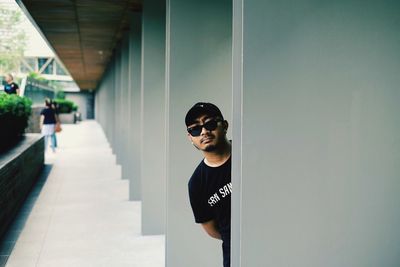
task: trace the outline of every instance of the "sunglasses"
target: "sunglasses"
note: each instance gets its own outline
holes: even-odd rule
[[[213,119],[208,121],[202,125],[198,125],[191,127],[187,128],[188,133],[193,137],[200,136],[203,126],[206,130],[211,131],[215,130],[218,126],[218,122],[222,121],[219,119]]]

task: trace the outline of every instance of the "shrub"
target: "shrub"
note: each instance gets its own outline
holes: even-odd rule
[[[55,99],[54,102],[56,102],[58,107],[58,112],[61,113],[70,113],[73,111],[77,111],[78,107],[73,101],[62,99]]]
[[[48,83],[48,80],[47,79],[43,77],[39,74],[35,72],[30,72],[28,75],[28,77],[36,80],[39,81]]]
[[[16,95],[9,95],[4,93],[0,93],[0,128],[1,126],[0,135],[0,149],[4,149],[9,144],[18,139],[24,132],[28,124],[29,117],[31,113],[31,108],[32,102],[29,98],[25,97],[20,97]]]
[[[65,98],[65,92],[62,90],[57,90],[55,93],[55,97],[56,99],[60,99],[64,100]]]

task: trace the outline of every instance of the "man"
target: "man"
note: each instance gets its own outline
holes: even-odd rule
[[[19,95],[20,91],[19,86],[15,83],[13,81],[13,76],[10,74],[6,74],[5,77],[6,84],[4,86],[4,91],[8,94],[15,94]]]
[[[199,102],[192,107],[188,112],[185,119],[189,139],[196,148],[202,152],[204,158],[197,167],[188,183],[190,201],[196,223],[200,223],[208,235],[217,239],[222,240],[223,256],[223,267],[230,267],[231,196],[232,191],[231,174],[231,142],[227,139],[226,135],[228,127],[228,122],[224,119],[222,114],[218,107],[210,103]]]

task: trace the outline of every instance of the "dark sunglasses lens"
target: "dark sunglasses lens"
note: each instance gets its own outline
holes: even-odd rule
[[[211,131],[212,131],[216,129],[218,125],[218,121],[214,120],[211,120],[207,122],[203,125],[200,125],[192,127],[187,129],[189,134],[193,136],[198,136],[201,134],[203,126],[206,130]]]
[[[218,124],[219,123],[215,120],[211,120],[207,122],[202,126],[206,129],[206,130],[211,131],[215,130],[217,128]]]
[[[200,135],[202,130],[202,126],[195,126],[193,127],[188,129],[189,134],[193,136],[198,136]]]

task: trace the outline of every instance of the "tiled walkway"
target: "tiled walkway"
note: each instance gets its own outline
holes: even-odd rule
[[[78,266],[87,267],[95,266],[116,267],[120,266],[139,267],[164,267],[164,236],[140,236],[140,202],[134,202],[128,201],[128,181],[121,179],[120,169],[116,164],[110,148],[100,127],[95,121],[87,121],[76,125],[64,125],[62,133],[58,135],[59,148],[54,155],[49,149],[46,155],[46,169],[48,176],[44,175],[33,194],[34,199],[23,208],[22,215],[28,215],[26,222],[16,221],[16,232],[19,236],[6,265],[10,267],[28,267],[33,266],[46,267]]]

